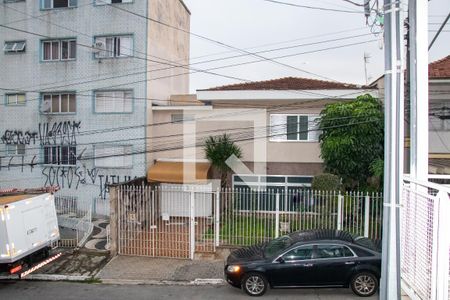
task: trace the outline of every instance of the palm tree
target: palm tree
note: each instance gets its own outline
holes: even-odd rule
[[[226,160],[231,156],[234,155],[238,158],[242,158],[242,152],[241,148],[234,143],[227,134],[224,134],[219,136],[210,136],[205,140],[204,145],[204,150],[206,158],[210,161],[213,167],[219,171],[221,180],[221,187],[228,187],[227,176],[230,171],[230,167],[226,164]]]

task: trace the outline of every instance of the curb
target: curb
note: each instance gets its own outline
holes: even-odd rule
[[[100,284],[119,285],[155,285],[192,286],[217,285],[225,285],[225,280],[218,278],[198,278],[192,281],[159,280],[138,280],[116,279],[103,279],[96,277],[93,278],[98,279]],[[91,280],[93,276],[73,275],[47,274],[31,274],[26,277],[20,280],[17,275],[12,275],[0,276],[0,280],[15,280],[38,281],[64,281],[81,282]]]
[[[0,276],[0,280],[26,280],[33,281],[31,280],[42,281],[86,281],[93,278],[91,277],[93,276],[74,275],[70,275],[50,274],[31,274],[22,279],[19,279],[17,275],[14,275]]]
[[[222,279],[201,279],[199,278],[192,281],[184,281],[162,280],[137,280],[115,279],[100,279],[102,284],[119,285],[164,285],[187,286],[191,286],[214,285],[224,285],[225,281]]]

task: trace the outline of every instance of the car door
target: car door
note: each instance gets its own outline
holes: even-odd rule
[[[313,257],[315,266],[314,279],[316,285],[326,285],[337,286],[344,285],[351,274],[353,269],[357,263],[356,255],[347,246],[339,244],[317,244]]]
[[[312,245],[303,245],[294,248],[281,255],[270,264],[267,269],[268,279],[274,287],[285,287],[306,286],[311,284],[310,277],[310,273],[315,266],[311,262],[314,246]]]

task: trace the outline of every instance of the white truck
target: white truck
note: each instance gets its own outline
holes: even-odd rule
[[[22,269],[22,265],[26,264],[30,265],[34,258],[40,258],[47,257],[51,248],[60,238],[58,223],[55,207],[54,196],[48,192],[44,194],[18,194],[14,195],[0,196],[0,269],[8,270],[13,273]]]

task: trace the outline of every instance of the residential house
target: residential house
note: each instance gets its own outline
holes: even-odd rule
[[[0,7],[0,20],[5,26],[0,28],[0,41],[2,48],[0,55],[0,95],[4,100],[0,105],[0,188],[14,187],[18,188],[57,185],[61,187],[60,196],[69,195],[85,200],[108,197],[108,184],[126,181],[145,175],[147,163],[146,150],[151,142],[145,138],[149,127],[144,124],[152,124],[152,105],[164,105],[171,94],[187,93],[189,89],[189,78],[184,69],[175,66],[189,63],[189,43],[190,13],[182,0],[124,0],[120,1],[102,0],[4,1]],[[181,30],[174,30],[169,26],[177,26]]]
[[[164,138],[164,144],[152,142],[155,165],[148,170],[148,180],[170,183],[190,183],[196,180],[186,180],[181,174],[185,170],[181,167],[183,163],[190,163],[193,171],[196,167],[199,172],[197,179],[218,178],[208,168],[203,149],[205,138],[226,133],[242,148],[243,155],[242,160],[244,166],[238,166],[229,180],[233,188],[261,187],[267,184],[269,188],[285,191],[301,187],[310,186],[313,176],[323,173],[323,162],[320,156],[320,146],[318,140],[320,134],[317,122],[320,113],[328,103],[354,100],[357,96],[369,93],[376,97],[378,92],[374,89],[345,83],[290,77],[264,81],[230,85],[203,90],[198,90],[196,95],[173,96],[169,105],[155,108],[152,134],[155,139]],[[188,137],[194,134],[195,138]]]
[[[439,175],[450,175],[450,55],[446,57],[429,64],[429,156],[429,174],[436,178],[440,177],[445,178]],[[382,98],[384,97],[384,75],[369,86],[377,88]],[[409,158],[409,132],[408,123],[406,123],[405,156],[407,162]],[[405,162],[405,170],[408,171],[409,164]],[[406,107],[406,114],[408,110]]]

